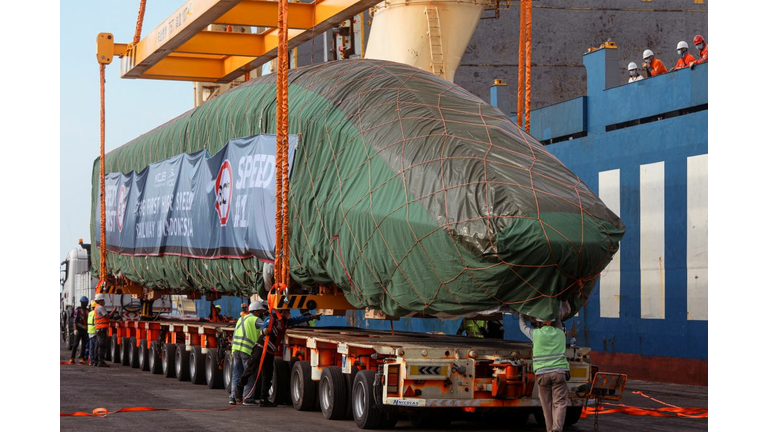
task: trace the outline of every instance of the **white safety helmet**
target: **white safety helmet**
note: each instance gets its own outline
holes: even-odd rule
[[[644,60],[650,58],[648,57],[654,56],[654,54],[650,49],[646,49],[643,53],[643,58]]]
[[[262,310],[267,310],[268,308],[266,301],[262,300],[252,302],[249,306],[249,312],[257,311]]]
[[[689,47],[686,41],[680,41],[677,45],[677,49],[688,49]]]
[[[106,299],[105,298],[104,294],[100,293],[98,295],[97,293],[94,300],[98,302],[98,301],[102,301]]]
[[[632,62],[631,61],[628,65],[627,70],[630,71],[638,69],[636,63]]]

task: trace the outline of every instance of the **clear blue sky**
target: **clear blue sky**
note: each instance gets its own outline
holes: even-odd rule
[[[89,243],[91,176],[93,164],[99,153],[99,71],[95,56],[97,33],[112,32],[117,42],[126,43],[132,42],[140,0],[82,0],[60,2],[60,123],[60,255],[62,259],[81,237]],[[192,83],[167,81],[120,79],[119,74],[119,58],[106,68],[106,151],[113,149],[193,107]],[[183,0],[147,1],[142,37],[147,34],[174,11],[183,4]],[[38,73],[45,74],[44,68]]]

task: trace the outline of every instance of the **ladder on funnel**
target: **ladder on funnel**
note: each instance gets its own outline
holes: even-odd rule
[[[427,30],[430,46],[432,73],[442,78],[445,78],[445,66],[444,62],[441,29],[438,10],[436,6],[426,6],[425,11],[427,22]]]

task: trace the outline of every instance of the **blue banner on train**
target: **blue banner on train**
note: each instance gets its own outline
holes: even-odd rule
[[[258,135],[229,141],[219,152],[212,156],[205,150],[192,154],[183,154],[150,165],[139,173],[109,173],[106,177],[106,227],[107,247],[110,252],[136,256],[174,255],[199,258],[246,258],[254,256],[266,260],[274,260],[275,240],[276,190],[275,181],[276,135]],[[289,171],[291,167],[298,138],[293,134],[289,138]]]

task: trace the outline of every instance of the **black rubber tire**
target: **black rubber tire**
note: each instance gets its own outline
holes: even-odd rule
[[[200,385],[206,384],[205,367],[206,355],[202,354],[202,347],[198,346],[192,346],[189,357],[189,372],[190,380],[193,384]]]
[[[148,362],[149,353],[147,347],[147,340],[141,340],[138,349],[138,368],[142,371],[149,371],[149,360]]]
[[[175,355],[177,347],[175,344],[165,343],[163,346],[163,350],[161,358],[161,366],[164,376],[168,378],[175,378]]]
[[[311,380],[311,367],[309,362],[305,361],[297,361],[294,366],[291,372],[290,387],[291,400],[294,408],[300,411],[309,411],[314,408],[318,392],[317,387],[317,383]]]
[[[124,336],[121,340],[121,351],[120,356],[122,365],[126,366],[130,366],[130,339]]]
[[[231,351],[227,351],[225,354],[225,359],[223,367],[223,376],[224,388],[227,393],[231,395],[232,376],[233,372],[232,357]]]
[[[576,424],[579,420],[581,415],[582,410],[582,406],[568,406],[566,409],[566,414],[564,423],[566,427],[572,426]]]
[[[129,365],[133,368],[139,368],[139,347],[137,346],[137,342],[136,337],[131,337],[129,340],[130,345],[129,356]]]
[[[289,404],[292,402],[290,397],[291,385],[290,387],[291,371],[289,368],[289,362],[287,362],[281,358],[275,358],[274,363],[272,383],[272,387],[269,399],[272,403],[279,405]]]
[[[369,370],[358,371],[355,377],[353,384],[353,388],[351,401],[353,406],[353,417],[358,427],[362,429],[375,429],[379,427],[384,413],[376,405],[373,395],[373,386],[376,372]]]
[[[190,352],[186,350],[185,344],[177,344],[176,350],[175,361],[175,370],[176,378],[180,381],[190,381],[189,370],[189,362]]]
[[[348,401],[345,413],[345,419],[349,420],[353,420],[352,405],[352,392],[353,384],[355,377],[358,372],[358,368],[352,365],[350,374],[344,374],[345,381],[347,386]]]
[[[209,348],[205,357],[205,381],[209,389],[220,389],[224,388],[223,370],[219,368],[218,361],[218,348]]]
[[[149,371],[153,374],[163,374],[161,355],[161,348],[159,342],[152,342],[149,349],[148,354],[148,363]]]
[[[325,418],[331,420],[339,420],[344,418],[348,404],[347,386],[345,378],[340,367],[336,366],[329,366],[322,370],[321,378],[319,384],[319,390],[320,408]]]
[[[121,347],[118,343],[118,339],[117,335],[112,335],[111,340],[110,346],[110,350],[111,356],[113,363],[117,364],[121,362],[120,355],[120,351]]]

